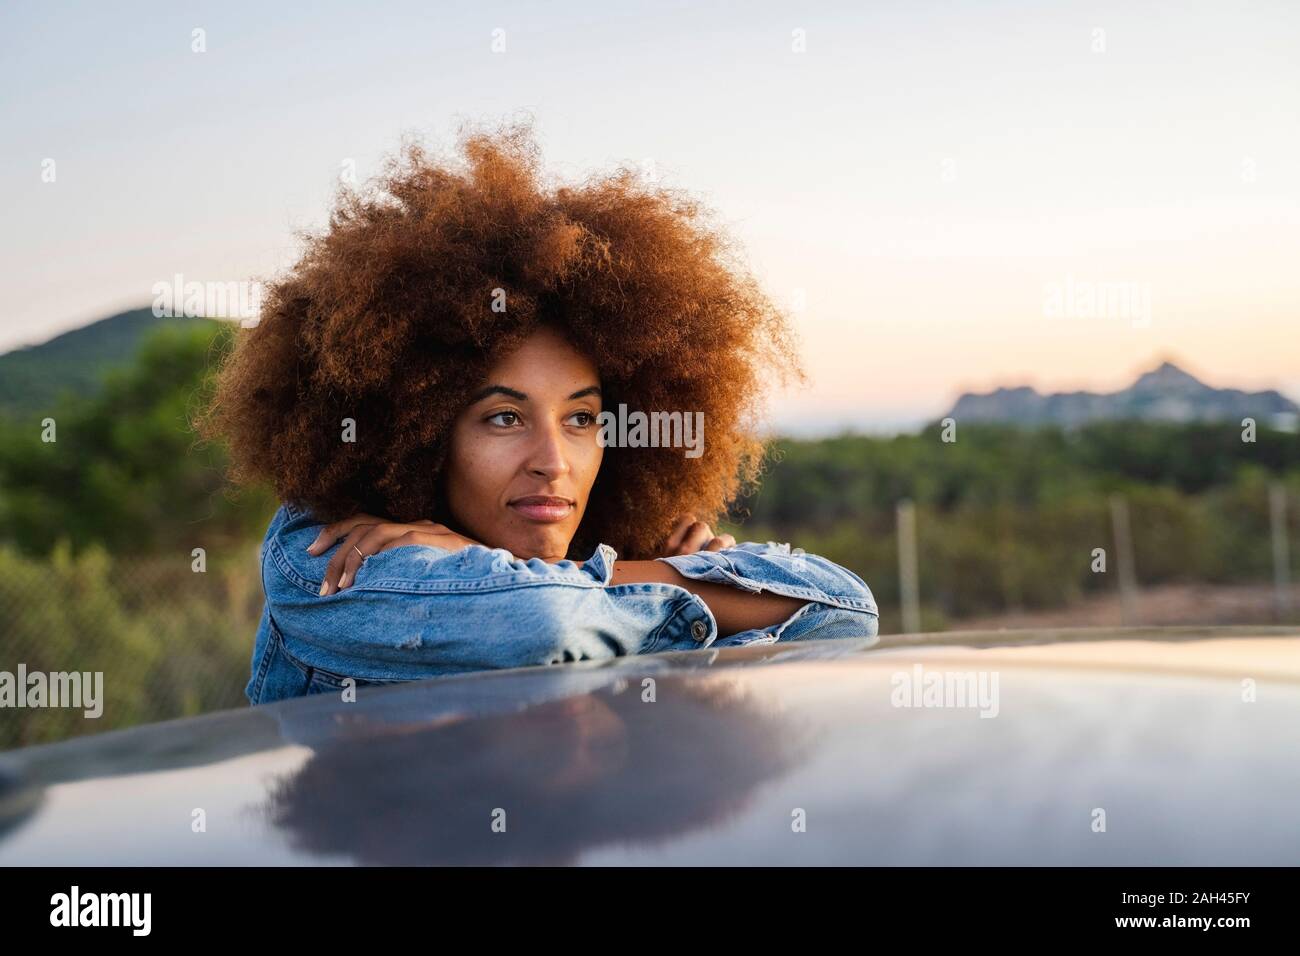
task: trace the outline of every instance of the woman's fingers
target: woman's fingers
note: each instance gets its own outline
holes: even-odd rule
[[[343,520],[326,525],[321,529],[317,537],[307,549],[308,553],[314,556],[318,556],[331,548],[336,542],[350,534],[357,526],[379,524],[381,519],[364,513],[360,513]]]
[[[393,523],[380,524],[356,529],[360,534],[359,538],[348,547],[344,559],[343,570],[338,582],[338,589],[341,590],[353,584],[357,572],[365,559],[385,549],[388,544],[412,534],[408,525]]]
[[[696,521],[696,517],[692,514],[687,514],[680,517],[665,544],[665,550],[669,555],[677,553],[685,534]]]
[[[367,558],[395,547],[423,544],[454,551],[475,543],[452,532],[444,526],[430,521],[421,521],[410,524],[384,523],[356,528],[341,550],[341,570],[334,590],[342,590],[352,585],[361,566]]]
[[[383,523],[355,529],[360,535],[343,557],[343,574],[339,576],[338,587],[339,591],[356,581],[356,573],[367,558],[400,544],[421,544],[420,538],[439,531],[449,533],[447,529],[426,519],[411,524],[420,524],[420,531],[413,531],[410,524]]]
[[[728,534],[716,535],[708,524],[699,520],[693,515],[687,514],[679,519],[666,545],[669,554],[689,554],[704,550],[716,551],[735,546],[735,538]]]
[[[326,525],[320,530],[317,537],[307,549],[308,553],[317,556],[326,552],[342,539],[343,545],[331,557],[324,574],[320,593],[323,597],[335,592],[341,582],[349,555],[360,562],[360,557],[353,548],[362,536],[372,528],[383,524],[382,520],[372,515],[359,513],[346,519]]]
[[[687,530],[678,553],[683,554],[690,554],[704,549],[714,536],[712,530],[709,525],[701,521],[695,521]]]
[[[368,557],[391,548],[405,545],[422,544],[454,551],[479,543],[453,532],[445,526],[426,519],[409,523],[383,522],[373,518],[369,524],[349,518],[346,522],[322,531],[322,540],[336,540],[329,537],[347,525],[351,527],[341,545],[327,563],[320,591],[320,596],[327,596],[352,585],[361,566]]]
[[[349,558],[361,558],[355,550],[362,538],[377,526],[365,525],[358,525],[347,535],[342,544],[332,556],[327,564],[320,594],[324,596],[334,593],[342,585]]]

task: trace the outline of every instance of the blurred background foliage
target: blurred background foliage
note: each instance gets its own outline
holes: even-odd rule
[[[58,540],[67,540],[75,550],[97,542],[116,555],[136,555],[199,547],[217,550],[260,530],[270,498],[264,494],[234,495],[223,479],[224,454],[218,446],[199,443],[188,422],[192,414],[210,395],[212,370],[234,341],[232,330],[217,322],[193,321],[187,326],[164,326],[145,339],[133,363],[109,372],[99,389],[91,394],[66,391],[45,411],[0,418],[0,531],[3,541],[30,555],[48,554]],[[53,419],[55,441],[43,441],[43,420]]]
[[[210,393],[212,369],[233,342],[233,329],[217,322],[186,320],[156,325],[118,369],[35,404],[16,401],[0,409],[0,669],[104,671],[105,716],[85,721],[78,710],[6,711],[0,724],[0,749],[241,705],[261,600],[256,551],[276,501],[265,491],[234,494],[225,481],[223,449],[199,443],[188,422]],[[1002,613],[1071,608],[1115,590],[1115,573],[1092,573],[1092,550],[1112,547],[1109,496],[1123,495],[1131,516],[1137,574],[1141,585],[1191,584],[1200,589],[1271,582],[1268,487],[1279,480],[1287,484],[1292,542],[1300,493],[1300,435],[1260,427],[1256,443],[1244,443],[1237,423],[1177,425],[1122,421],[1070,429],[959,425],[956,442],[943,442],[937,424],[910,435],[777,441],[760,491],[735,504],[726,527],[741,540],[783,540],[851,567],[871,585],[882,611],[882,633],[898,629],[899,578],[894,509],[901,498],[916,502],[923,626],[937,630]],[[56,442],[41,441],[46,418],[54,418]],[[195,549],[202,548],[205,568],[195,572]],[[1265,602],[1251,620],[1268,619]],[[1291,549],[1292,579],[1299,545]]]

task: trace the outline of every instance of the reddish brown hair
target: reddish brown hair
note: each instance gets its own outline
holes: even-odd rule
[[[451,423],[497,358],[543,322],[553,324],[599,368],[605,409],[703,411],[705,426],[704,454],[692,460],[679,448],[608,448],[571,555],[586,557],[598,542],[610,543],[624,558],[652,557],[682,511],[712,522],[757,476],[764,446],[757,433],[765,385],[801,375],[785,318],[764,294],[696,200],[648,182],[624,166],[576,185],[549,185],[543,178],[530,126],[516,123],[492,132],[462,132],[457,156],[439,160],[417,145],[407,145],[368,191],[341,189],[326,232],[309,237],[299,264],[267,288],[260,324],[243,332],[219,374],[215,399],[200,425],[207,434],[226,437],[237,481],[269,480],[281,498],[308,507],[324,521],[363,511],[405,521],[426,518],[447,522],[439,480]],[[340,441],[345,417],[356,421],[356,442]],[[505,311],[493,311],[494,289],[504,291]]]

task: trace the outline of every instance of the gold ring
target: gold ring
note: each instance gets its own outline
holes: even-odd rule
[[[352,545],[353,548],[358,554],[364,562],[366,555],[361,552],[359,548],[355,545]]]

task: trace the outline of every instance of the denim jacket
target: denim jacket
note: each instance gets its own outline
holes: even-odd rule
[[[261,557],[265,604],[255,642],[247,696],[252,704],[322,692],[337,692],[350,677],[358,686],[469,672],[679,650],[825,638],[876,636],[879,612],[869,588],[857,575],[822,557],[791,550],[788,544],[746,542],[725,550],[659,558],[688,578],[803,599],[807,602],[781,623],[719,638],[716,619],[702,599],[678,585],[646,582],[610,586],[616,551],[604,543],[583,563],[517,559],[508,550],[477,545],[453,552],[424,545],[401,546],[367,557],[348,588],[323,597],[318,595],[332,549],[316,557],[306,553],[322,524],[295,506],[284,505],[275,514],[263,543]]]

